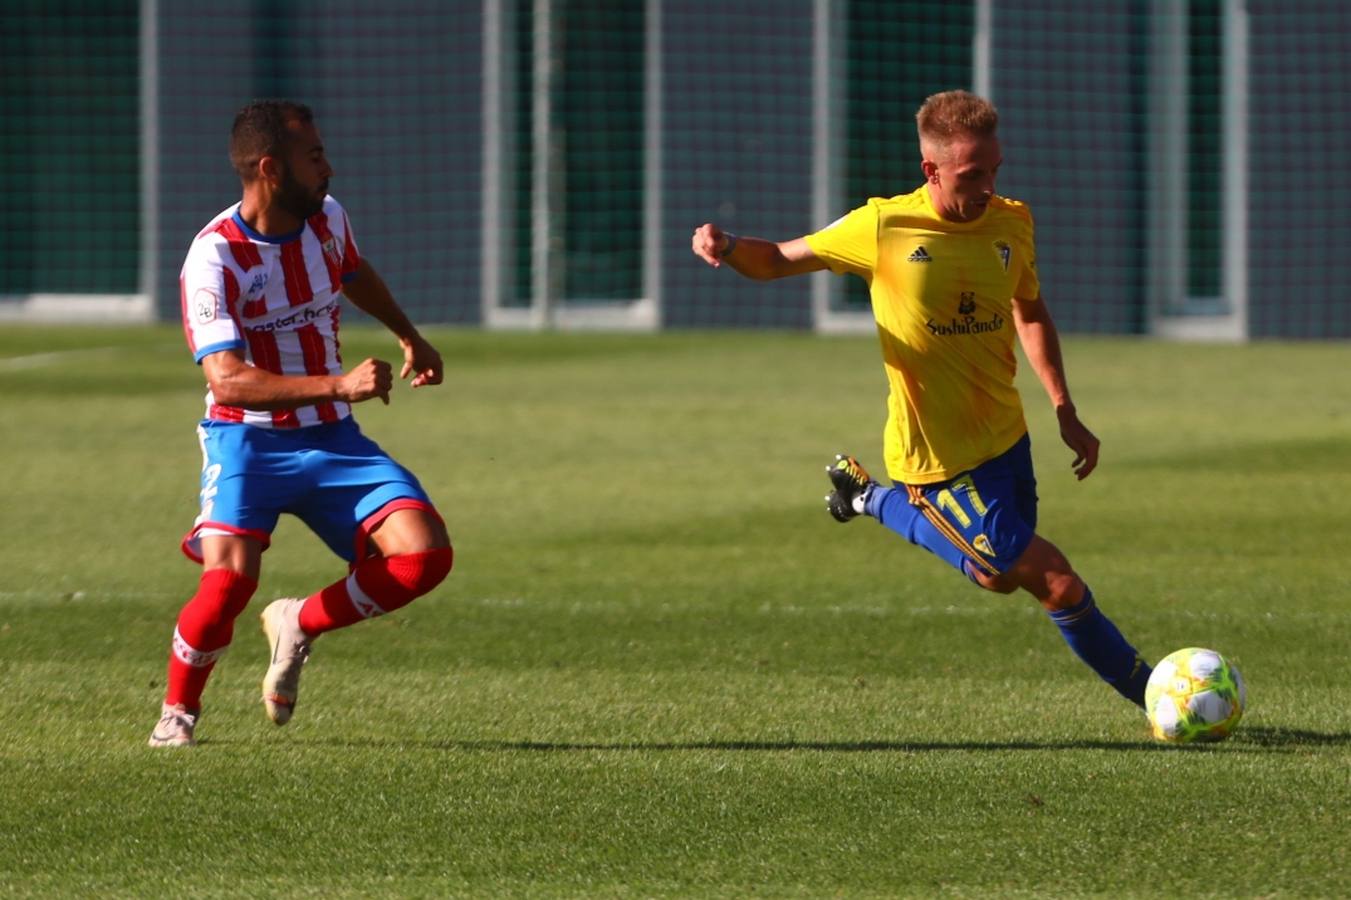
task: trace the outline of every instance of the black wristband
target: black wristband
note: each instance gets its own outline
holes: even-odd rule
[[[726,246],[718,255],[719,258],[726,258],[734,249],[738,241],[738,237],[735,233],[724,232],[724,236],[728,239]]]

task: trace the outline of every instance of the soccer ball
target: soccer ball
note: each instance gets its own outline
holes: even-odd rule
[[[1237,668],[1214,650],[1193,647],[1179,650],[1168,655],[1155,667],[1147,684],[1145,696],[1146,709],[1154,736],[1164,742],[1183,743],[1223,740],[1242,718],[1246,701],[1245,685]]]

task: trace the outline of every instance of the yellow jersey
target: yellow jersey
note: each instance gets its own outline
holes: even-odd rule
[[[948,480],[1008,450],[1027,431],[1022,406],[1014,384],[1016,368],[1012,298],[1040,301],[1031,212],[1020,202],[994,195],[981,218],[965,224],[942,219],[923,185],[908,195],[874,199],[805,239],[811,250],[837,274],[854,273],[868,282],[890,390],[884,443],[886,468],[893,482],[927,484]]]

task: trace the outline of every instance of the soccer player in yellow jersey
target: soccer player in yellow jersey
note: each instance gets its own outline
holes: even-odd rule
[[[1001,158],[996,109],[984,99],[960,90],[931,95],[916,114],[925,182],[910,194],[872,200],[814,234],[783,242],[733,235],[708,222],[694,231],[692,251],[715,268],[727,265],[746,277],[763,280],[823,270],[857,275],[868,282],[890,391],[883,447],[891,488],[874,481],[854,458],[841,454],[828,470],[833,489],[826,499],[829,512],[842,523],[864,513],[956,567],[982,588],[1002,593],[1025,589],[1043,605],[1073,651],[1121,695],[1141,706],[1150,668],[1097,606],[1091,592],[1060,550],[1036,532],[1037,500],[1027,427],[1015,385],[1014,334],[1056,410],[1062,439],[1075,454],[1072,466],[1081,480],[1098,465],[1099,441],[1080,420],[1068,390],[1057,332],[1038,285],[1031,213],[1024,204],[993,193]]]

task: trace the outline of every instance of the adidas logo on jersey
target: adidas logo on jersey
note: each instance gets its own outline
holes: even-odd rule
[[[931,262],[932,258],[921,244],[908,258],[908,261],[914,263],[924,263]]]

